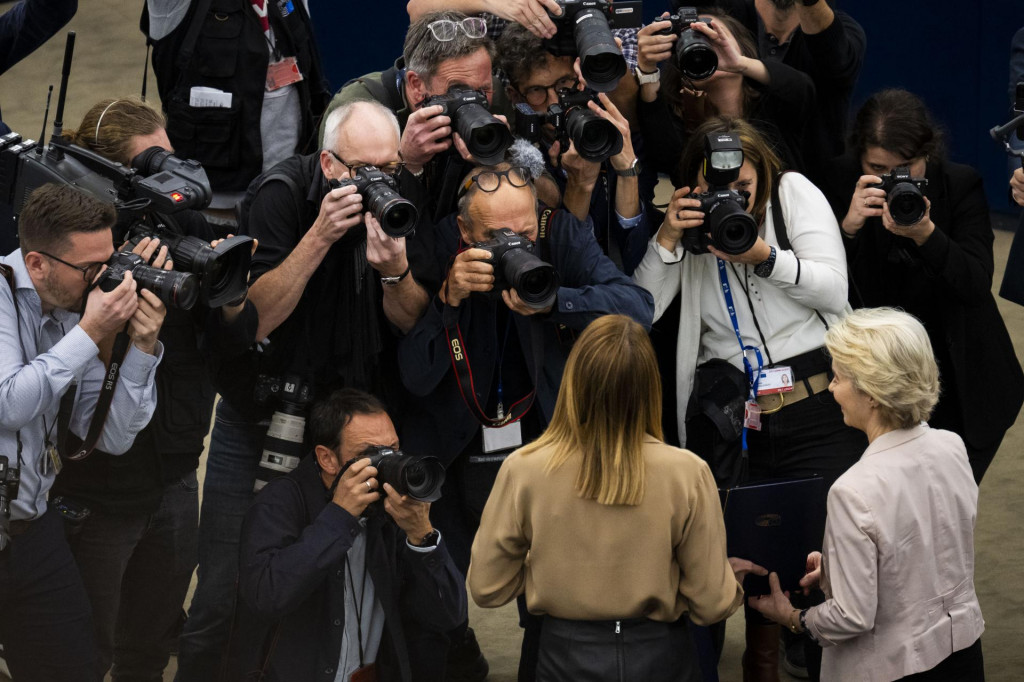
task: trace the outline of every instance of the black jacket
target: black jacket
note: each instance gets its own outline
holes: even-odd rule
[[[273,623],[279,623],[264,680],[333,681],[341,650],[342,628],[336,624],[344,622],[345,556],[361,529],[357,519],[330,501],[314,456],[308,456],[287,476],[273,480],[256,498],[243,523],[240,556],[239,595],[230,657],[231,679],[241,679],[241,673],[259,669],[268,653],[268,642],[274,638]],[[453,564],[442,539],[436,550],[426,554],[409,549],[405,535],[382,510],[368,521],[367,567],[385,615],[384,633],[377,659],[382,682],[430,679],[442,668],[446,649],[443,634],[467,619],[467,600],[463,578]]]
[[[998,443],[1015,420],[1024,399],[1024,377],[1009,336],[991,292],[993,271],[993,234],[981,178],[971,167],[948,162],[932,162],[927,165],[925,195],[931,202],[930,216],[936,230],[920,248],[908,238],[895,236],[884,229],[880,218],[870,218],[852,241],[844,238],[849,263],[850,301],[854,307],[898,306],[922,320],[929,334],[939,363],[943,394],[935,415],[943,415],[947,403],[954,405],[961,424],[933,422],[933,426],[955,430],[964,438],[969,450],[983,450]],[[840,223],[847,212],[854,187],[862,172],[858,159],[848,156],[835,160],[835,178],[824,190]]]

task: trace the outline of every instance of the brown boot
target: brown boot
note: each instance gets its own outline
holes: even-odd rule
[[[780,626],[776,624],[765,625],[757,624],[751,624],[747,622],[745,631],[746,639],[746,649],[742,658],[743,682],[779,682],[778,664],[779,656],[779,649],[778,645]]]

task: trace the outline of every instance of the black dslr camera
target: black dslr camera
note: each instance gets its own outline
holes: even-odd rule
[[[0,456],[0,553],[10,544],[10,503],[17,498],[20,485],[20,469],[9,467],[9,459],[5,456]]]
[[[429,97],[424,103],[424,107],[439,105],[444,107],[442,114],[451,117],[453,130],[459,134],[478,163],[482,165],[496,165],[502,161],[506,150],[513,142],[511,133],[506,125],[489,112],[489,104],[485,94],[480,91],[454,85],[446,94]]]
[[[186,310],[191,309],[197,300],[200,288],[197,277],[190,273],[170,271],[150,266],[140,255],[126,251],[114,252],[106,264],[108,268],[102,272],[97,284],[105,292],[113,291],[123,281],[126,271],[131,273],[139,287],[151,290],[166,306]]]
[[[559,277],[553,266],[543,261],[534,254],[534,245],[530,240],[519,235],[509,228],[500,228],[493,239],[473,244],[473,248],[485,249],[492,254],[489,262],[493,265],[495,280],[492,291],[497,292],[507,289],[514,289],[525,304],[534,309],[543,309],[554,303],[559,285]]]
[[[547,122],[554,127],[562,153],[567,150],[571,140],[578,154],[586,160],[599,163],[619,153],[624,145],[622,135],[612,122],[599,116],[588,108],[589,101],[598,101],[596,93],[564,89],[558,92],[559,102],[549,106],[546,114],[537,113],[526,103],[517,104],[516,127],[518,136],[536,142],[542,138],[542,125]]]
[[[295,376],[273,377],[261,374],[257,378],[254,394],[254,401],[261,406],[276,402],[277,406],[267,431],[253,491],[258,492],[272,479],[285,475],[297,467],[304,453],[306,416],[313,397],[312,387]]]
[[[409,236],[414,233],[418,217],[418,210],[414,204],[400,196],[397,191],[397,180],[373,166],[364,166],[356,169],[354,177],[340,180],[331,178],[329,182],[331,189],[353,185],[361,196],[366,207],[375,217],[386,234],[396,238]]]
[[[928,184],[928,180],[924,178],[912,178],[908,166],[895,167],[889,174],[879,176],[883,182],[870,185],[870,187],[879,188],[887,193],[886,200],[893,219],[897,224],[907,226],[914,225],[923,218],[927,210],[927,206],[922,191]]]
[[[700,18],[695,7],[680,7],[676,13],[662,20],[671,21],[672,26],[657,33],[661,35],[678,35],[675,50],[678,65],[682,74],[692,81],[704,80],[711,77],[717,69],[718,57],[707,37],[691,28],[694,23],[702,22],[712,25],[710,20]]]
[[[557,28],[554,38],[544,40],[544,47],[555,56],[580,57],[580,69],[589,86],[600,92],[612,92],[626,72],[626,62],[611,32],[611,24],[618,28],[639,28],[640,8],[632,7],[633,3],[616,2],[614,8],[610,0],[557,0],[561,10],[561,15],[548,14]]]
[[[441,488],[445,478],[445,470],[438,457],[419,455],[406,455],[403,451],[384,446],[375,446],[366,453],[371,465],[377,469],[377,478],[382,489],[384,483],[390,484],[400,496],[407,495],[413,499],[423,502],[433,502],[441,498]]]
[[[704,226],[683,230],[682,245],[686,250],[696,254],[707,253],[710,245],[727,254],[742,254],[754,245],[758,237],[757,225],[753,217],[745,211],[750,194],[729,189],[728,185],[736,181],[743,163],[742,143],[734,132],[722,133],[708,133],[705,138],[705,158],[703,162],[703,173],[709,185],[708,191],[703,193],[692,193],[687,197],[697,199],[701,202],[700,210],[705,214]]]

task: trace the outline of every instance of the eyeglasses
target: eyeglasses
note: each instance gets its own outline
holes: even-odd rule
[[[483,171],[466,180],[459,191],[460,198],[466,194],[475,182],[482,192],[493,193],[498,189],[502,178],[506,179],[512,187],[523,187],[528,184],[532,176],[530,170],[524,167],[512,167],[503,171]]]
[[[400,151],[399,156],[400,161],[393,162],[380,166],[375,166],[386,175],[393,176],[400,172],[406,165]],[[329,154],[335,158],[340,163],[348,169],[350,175],[354,176],[359,169],[372,165],[363,163],[351,164],[345,161],[336,153],[332,150],[328,150]]]
[[[83,278],[87,284],[91,284],[105,264],[105,262],[92,263],[85,266],[81,266],[75,265],[53,255],[43,251],[37,251],[42,255],[52,259],[64,265],[79,271],[83,274]]]
[[[485,37],[487,33],[486,21],[479,17],[467,17],[459,21],[442,19],[431,22],[427,26],[434,38],[441,42],[448,42],[454,40],[459,29],[468,37],[476,39]]]
[[[529,87],[524,90],[519,92],[530,105],[537,106],[543,105],[547,100],[549,91],[554,91],[556,95],[563,90],[576,90],[580,81],[574,76],[564,76],[551,85],[537,85]]]

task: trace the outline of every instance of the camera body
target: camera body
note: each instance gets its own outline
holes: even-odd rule
[[[491,253],[490,262],[493,266],[495,279],[492,291],[497,292],[507,289],[515,289],[525,304],[534,309],[544,309],[554,303],[559,285],[559,277],[553,266],[543,261],[534,254],[534,244],[528,239],[518,234],[509,228],[501,228],[491,240],[475,243],[473,247],[485,250]]]
[[[711,77],[717,69],[718,57],[707,37],[691,28],[694,23],[703,22],[711,26],[711,21],[699,17],[695,7],[680,7],[676,13],[664,19],[671,22],[672,26],[656,33],[660,35],[676,35],[675,55],[682,74],[692,81],[704,80]]]
[[[581,73],[590,87],[601,92],[610,92],[615,89],[619,81],[626,71],[626,62],[611,32],[611,27],[617,14],[609,0],[557,0],[562,14],[556,16],[549,11],[549,15],[557,30],[553,38],[544,40],[544,47],[555,56],[579,57]]]
[[[5,456],[0,456],[0,553],[4,550],[10,541],[10,504],[17,498],[20,485],[20,469],[10,467],[10,459]]]
[[[439,459],[433,456],[407,455],[403,451],[384,446],[374,446],[367,456],[371,465],[377,469],[377,477],[382,493],[384,483],[390,484],[398,494],[423,502],[433,502],[441,498],[441,488],[445,479],[445,469]]]
[[[927,207],[923,194],[923,190],[928,184],[928,180],[924,178],[913,178],[907,166],[901,166],[893,169],[890,173],[880,176],[882,182],[869,186],[881,189],[887,193],[886,200],[893,219],[897,224],[905,226],[914,225],[922,219],[927,211]]]
[[[705,214],[705,221],[702,227],[683,230],[682,245],[686,250],[696,254],[708,253],[708,246],[713,246],[724,253],[733,254],[744,253],[754,245],[759,235],[756,222],[746,210],[750,193],[732,190],[727,186],[737,180],[743,163],[742,144],[738,135],[732,132],[708,133],[705,137],[705,156],[702,166],[703,174],[709,185],[708,191],[701,193],[692,193],[687,197],[700,200],[699,210]]]
[[[513,141],[511,133],[506,125],[489,112],[490,105],[485,94],[481,91],[453,85],[444,95],[434,95],[424,102],[423,107],[441,105],[443,109],[442,114],[451,118],[451,126],[454,131],[459,133],[473,157],[482,165],[496,165],[504,159],[505,152]]]
[[[567,150],[571,141],[579,155],[586,160],[600,163],[621,152],[623,145],[622,135],[612,122],[599,116],[588,108],[589,101],[599,102],[596,93],[587,90],[581,91],[564,89],[558,92],[558,103],[549,106],[545,115],[537,112],[525,103],[517,104],[516,126],[518,135],[537,143],[542,137],[542,127],[546,122],[553,127],[562,152]]]
[[[167,306],[184,310],[190,310],[198,299],[199,289],[198,279],[194,274],[164,270],[150,266],[140,255],[127,251],[116,251],[106,263],[107,267],[100,276],[97,285],[105,292],[113,291],[123,280],[126,272],[131,272],[139,287],[150,290]]]
[[[363,201],[364,205],[375,217],[386,234],[396,238],[409,236],[414,233],[418,218],[418,210],[414,204],[400,196],[396,179],[373,166],[364,166],[356,169],[354,177],[346,179],[329,179],[331,189],[348,186],[355,186]]]
[[[277,405],[268,428],[253,490],[258,493],[272,479],[285,475],[297,467],[305,451],[305,428],[307,412],[313,398],[313,387],[293,374],[279,377],[260,374],[257,378],[254,390],[254,399],[257,404],[266,405],[274,401]]]

